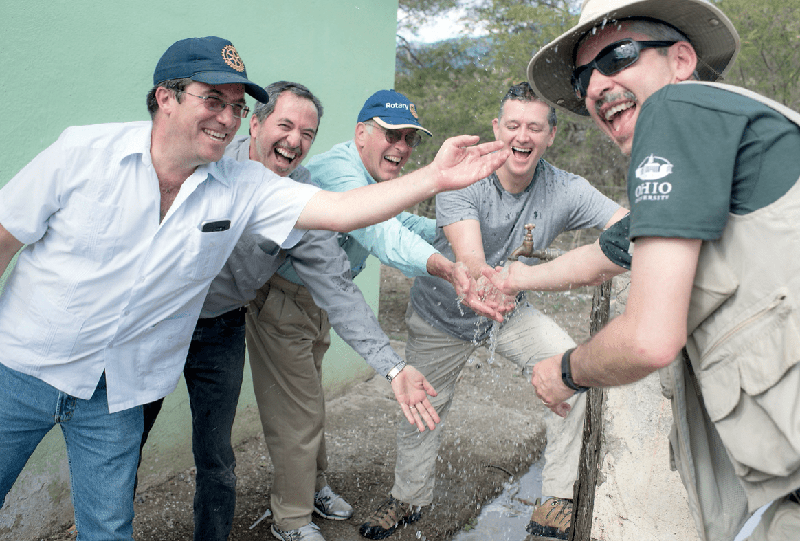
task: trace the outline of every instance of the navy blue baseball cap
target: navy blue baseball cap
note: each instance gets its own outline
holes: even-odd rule
[[[153,85],[172,79],[187,78],[211,85],[238,83],[244,85],[247,93],[260,102],[267,103],[269,99],[267,92],[260,86],[248,80],[243,61],[230,41],[214,36],[199,38],[189,38],[178,41],[169,47],[160,59],[154,71]]]
[[[413,128],[418,129],[432,136],[431,132],[420,125],[414,104],[402,94],[393,90],[380,90],[367,99],[358,116],[357,121],[362,122],[373,119],[380,125],[387,129],[396,129]]]

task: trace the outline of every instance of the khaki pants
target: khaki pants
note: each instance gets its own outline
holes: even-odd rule
[[[297,529],[311,522],[314,493],[326,485],[325,473],[327,462],[324,434],[325,405],[321,379],[321,366],[324,355],[330,344],[330,327],[326,313],[315,305],[307,289],[274,275],[250,304],[246,322],[246,338],[255,394],[266,442],[274,468],[270,505],[277,527],[283,530]]]
[[[406,361],[424,374],[439,394],[430,398],[444,424],[454,395],[456,381],[467,360],[480,345],[455,338],[429,325],[409,306],[406,318],[409,333],[406,349]],[[416,505],[427,505],[432,502],[435,474],[436,459],[443,436],[441,427],[431,431],[419,432],[416,427],[402,419],[398,422],[397,439],[397,458],[392,496],[404,502]],[[501,327],[497,337],[497,352],[524,369],[539,361],[574,347],[576,343],[555,322],[524,301]],[[572,411],[565,420],[549,411],[546,415],[547,446],[545,450],[545,465],[543,473],[543,495],[571,498],[577,475],[586,405],[585,393],[571,398]]]

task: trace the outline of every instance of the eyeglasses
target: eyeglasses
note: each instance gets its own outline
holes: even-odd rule
[[[248,106],[238,103],[228,103],[215,96],[200,96],[187,92],[184,90],[179,92],[204,100],[205,107],[212,112],[219,113],[223,112],[226,106],[230,106],[234,116],[240,118],[246,118],[250,111]]]
[[[678,41],[638,41],[627,38],[611,44],[602,49],[590,63],[575,68],[572,75],[571,82],[576,95],[580,99],[584,99],[587,93],[590,82],[592,70],[596,69],[603,75],[610,76],[634,64],[639,58],[642,50],[648,48],[669,47]]]
[[[418,131],[414,130],[405,134],[405,137],[403,137],[402,131],[397,129],[387,129],[371,120],[370,124],[379,128],[384,132],[386,140],[389,144],[394,144],[398,142],[402,139],[404,139],[406,144],[411,148],[418,146],[422,139],[422,137]]]

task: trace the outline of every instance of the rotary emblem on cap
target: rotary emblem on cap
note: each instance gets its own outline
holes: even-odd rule
[[[418,116],[416,111],[415,106],[413,103],[410,103],[409,106],[409,110],[413,117],[418,120]]]
[[[226,64],[238,72],[242,72],[246,69],[241,58],[233,45],[226,45],[222,50],[222,56]]]

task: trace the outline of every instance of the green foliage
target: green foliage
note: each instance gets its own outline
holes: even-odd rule
[[[500,100],[510,86],[526,79],[527,64],[536,50],[573,26],[578,18],[575,0],[480,0],[469,2],[462,0],[400,0],[401,7],[413,4],[419,13],[424,13],[428,5],[435,6],[437,16],[452,3],[465,11],[464,28],[481,28],[488,34],[480,38],[462,38],[425,46],[406,43],[398,46],[396,78],[396,88],[415,102],[423,125],[435,134],[419,146],[406,170],[411,170],[430,162],[444,139],[462,133],[479,135],[483,141],[494,139],[490,122],[497,116]],[[746,87],[779,101],[796,110],[800,110],[800,22],[795,13],[797,0],[771,0],[767,3],[748,0],[716,0],[716,4],[732,19],[742,39],[741,52],[725,82]],[[562,114],[559,118],[558,133],[554,144],[544,158],[559,167],[585,177],[612,198],[623,202],[628,161],[588,120]],[[422,214],[432,215],[432,201],[417,209]]]
[[[725,82],[746,87],[778,101],[795,110],[800,110],[800,20],[797,16],[797,0],[771,0],[767,2],[755,2],[751,0],[720,0],[715,3],[732,20],[740,35],[741,41],[741,51],[733,67],[727,76]]]

